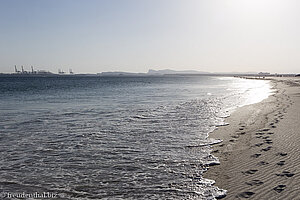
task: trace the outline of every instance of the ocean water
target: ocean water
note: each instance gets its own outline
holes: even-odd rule
[[[261,101],[271,93],[269,81],[250,80],[228,77],[189,76],[137,77],[69,77],[14,77],[0,78],[0,182],[0,192],[4,195],[24,193],[29,194],[48,192],[55,194],[59,199],[212,199],[224,195],[226,191],[213,185],[214,181],[202,177],[208,166],[219,162],[211,153],[211,144],[221,142],[207,139],[208,134],[218,126],[224,124],[224,120],[236,107]]]

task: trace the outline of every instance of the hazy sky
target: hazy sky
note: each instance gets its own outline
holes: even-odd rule
[[[55,72],[60,68],[66,71],[71,68],[76,72],[126,71],[137,72],[146,72],[149,68],[156,69],[168,69],[182,70],[189,69],[214,72],[247,71],[260,71],[300,73],[300,1],[296,0],[0,0],[0,72],[12,72],[14,65],[23,65],[29,70],[30,65]]]

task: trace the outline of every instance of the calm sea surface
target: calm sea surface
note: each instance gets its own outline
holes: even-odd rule
[[[11,193],[33,193],[52,192],[62,199],[200,199],[213,199],[219,195],[224,195],[225,191],[213,186],[213,180],[203,179],[202,175],[208,164],[218,163],[217,159],[210,154],[210,144],[220,141],[207,139],[208,134],[218,125],[222,125],[224,120],[236,107],[261,101],[271,93],[268,81],[249,80],[226,77],[192,76],[167,76],[165,77],[43,77],[0,78],[0,157],[0,192]]]

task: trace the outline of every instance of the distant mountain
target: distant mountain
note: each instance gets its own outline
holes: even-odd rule
[[[156,75],[171,74],[211,74],[208,72],[199,71],[193,70],[187,70],[179,71],[167,69],[161,70],[157,70],[149,69],[147,74],[152,75]]]
[[[108,72],[97,73],[98,76],[149,76],[158,75],[175,74],[212,74],[208,72],[204,72],[193,70],[187,70],[179,71],[168,69],[161,70],[157,70],[149,69],[147,73],[140,73],[124,72],[120,71]]]
[[[147,73],[141,73],[125,72],[119,71],[107,72],[97,73],[97,76],[154,76],[173,75],[214,75],[219,76],[226,75],[230,76],[235,75],[255,75],[258,73],[256,72],[208,72],[192,70],[185,70],[179,71],[168,69],[161,70],[157,70],[149,69]]]
[[[102,76],[141,76],[145,75],[144,76],[148,74],[144,73],[138,73],[126,72],[122,72],[118,71],[116,72],[107,72],[97,73],[97,75]]]

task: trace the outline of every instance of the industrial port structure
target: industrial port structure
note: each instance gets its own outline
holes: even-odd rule
[[[28,71],[24,70],[24,66],[22,64],[21,69],[22,70],[18,70],[18,68],[16,64],[14,68],[15,73],[14,74],[31,75],[55,75],[55,74],[49,71],[43,70],[35,70],[33,66],[31,66],[31,70]],[[59,75],[65,75],[68,74],[63,71],[63,70],[59,69],[58,72]],[[73,69],[69,69],[69,74],[72,75],[74,74],[72,70]]]

